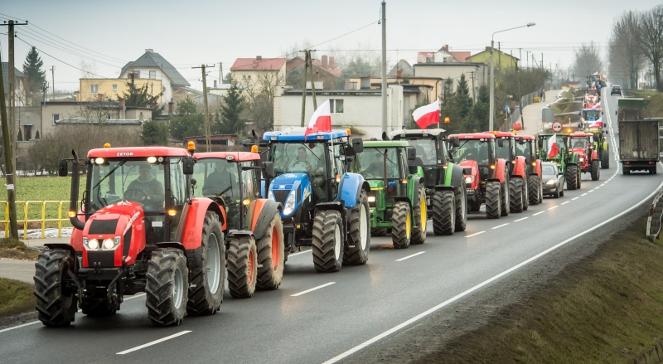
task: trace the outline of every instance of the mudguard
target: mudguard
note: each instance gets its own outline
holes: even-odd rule
[[[50,249],[68,250],[69,251],[75,256],[75,251],[72,245],[63,243],[46,243],[48,244],[44,244],[44,246]]]
[[[526,164],[526,160],[524,156],[517,156],[514,161],[514,165],[512,171],[512,176],[518,176],[524,179],[526,178],[527,174],[526,172],[527,168]]]
[[[84,248],[82,241],[83,234],[83,230],[82,230],[74,228],[73,227],[70,239],[70,244],[69,244],[74,250],[78,252],[83,252]],[[78,215],[83,217],[82,221],[83,220],[85,220],[85,215],[81,214]]]
[[[507,167],[507,163],[505,159],[498,159],[497,161],[495,171],[495,179],[499,180],[500,183],[504,183],[506,180]]]
[[[351,209],[357,206],[362,188],[368,193],[370,187],[361,175],[356,173],[345,173],[340,182],[338,194],[336,200],[341,201],[346,208]]]
[[[540,159],[536,159],[534,163],[535,163],[534,170],[534,174],[538,176],[542,176],[542,166],[541,161]]]
[[[471,170],[470,176],[472,177],[472,182],[468,188],[475,191],[479,189],[480,183],[480,176],[479,169],[477,161],[473,160],[464,160],[460,162],[460,167],[462,167],[461,171],[466,168],[470,168]]]
[[[182,214],[183,218],[183,222],[178,226],[176,235],[181,243],[185,250],[190,250],[199,248],[201,244],[202,232],[205,216],[208,211],[212,211],[218,214],[221,224],[221,231],[227,231],[227,224],[226,211],[215,202],[208,198],[195,198],[190,201],[190,203],[186,204]]]
[[[248,221],[250,222],[249,228],[253,233],[256,240],[261,239],[265,234],[274,216],[279,213],[281,208],[280,204],[268,199],[258,199],[253,201],[249,207]]]

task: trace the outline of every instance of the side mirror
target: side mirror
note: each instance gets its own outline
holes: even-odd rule
[[[408,164],[413,164],[416,160],[417,156],[416,153],[416,149],[412,147],[408,147],[407,150],[407,156]]]
[[[194,173],[194,169],[195,161],[192,157],[187,157],[183,159],[183,173],[186,175],[191,175]]]
[[[386,132],[382,132],[382,140],[387,141],[389,140],[389,138]]]
[[[58,170],[58,174],[60,177],[64,177],[68,176],[68,165],[67,161],[63,159],[59,163]]]
[[[266,178],[270,178],[268,179],[274,178],[275,174],[275,172],[273,162],[267,161],[266,161],[262,163],[263,172]]]
[[[360,138],[352,138],[351,141],[351,147],[355,154],[363,152],[363,140]]]
[[[460,140],[457,138],[450,138],[449,141],[452,147],[459,147],[460,145]]]

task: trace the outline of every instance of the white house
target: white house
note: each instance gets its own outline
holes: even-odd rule
[[[414,65],[414,72],[415,78],[432,78],[441,79],[445,81],[449,79],[453,80],[453,90],[455,90],[462,75],[464,75],[467,82],[471,97],[475,99],[478,95],[480,86],[488,85],[489,70],[485,63],[467,62],[432,62],[430,63],[418,63]]]

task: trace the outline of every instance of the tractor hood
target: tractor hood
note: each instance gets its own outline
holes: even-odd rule
[[[286,218],[295,215],[302,205],[303,202],[311,198],[312,188],[309,176],[305,173],[286,173],[273,178],[270,184],[268,196],[271,199],[281,204],[283,208],[281,212],[282,218]]]
[[[459,165],[464,171],[463,176],[466,188],[473,190],[478,189],[481,181],[480,170],[477,161],[473,160],[464,160],[459,163]],[[470,173],[466,173],[466,170],[469,170]]]

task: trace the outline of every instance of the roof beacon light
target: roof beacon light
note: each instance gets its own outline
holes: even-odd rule
[[[190,151],[188,152],[193,153],[195,151],[196,147],[195,142],[191,140],[187,142],[187,151]]]
[[[111,148],[111,144],[107,142],[105,144],[104,142],[103,148]]]
[[[259,152],[259,148],[258,145],[252,145],[251,148],[251,152],[253,153],[257,153]]]

